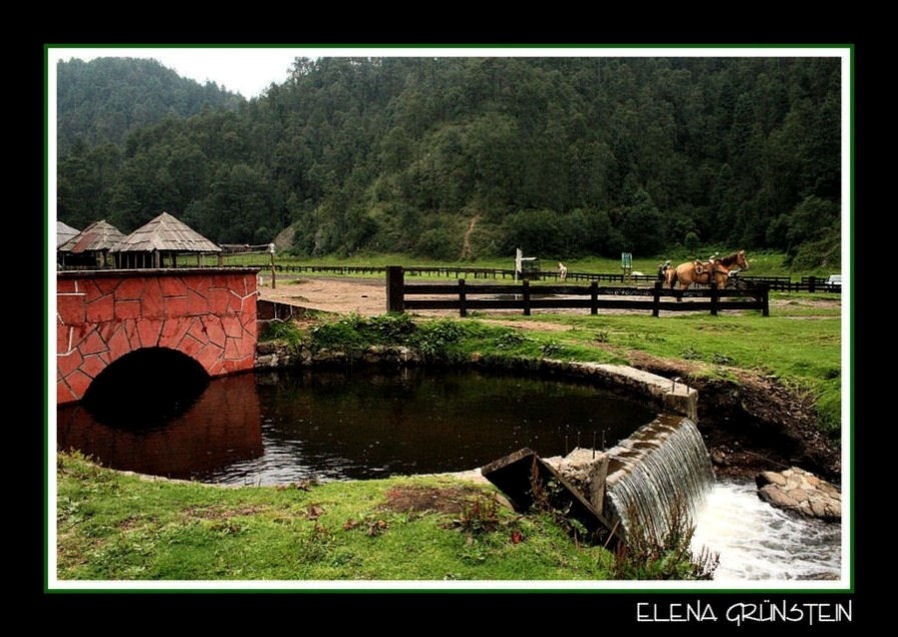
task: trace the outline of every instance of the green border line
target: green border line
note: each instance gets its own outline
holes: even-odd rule
[[[50,240],[49,227],[49,194],[48,189],[49,165],[48,105],[49,95],[48,87],[49,75],[49,49],[45,47],[43,77],[44,86],[43,107],[44,126],[43,153],[43,179],[44,195],[43,218],[44,241],[42,250],[43,260],[42,268],[43,280],[42,286],[43,292],[42,306],[44,310],[44,335],[43,366],[44,372],[42,381],[44,402],[43,458],[42,462],[44,486],[43,495],[43,534],[45,550],[43,556],[43,582],[45,592],[49,587],[49,485],[49,470],[48,457],[50,452],[48,447],[49,439],[49,397],[48,362],[50,350],[49,325],[48,241]]]
[[[750,595],[761,593],[787,594],[791,593],[841,595],[855,593],[855,469],[854,392],[855,378],[854,359],[855,311],[854,304],[855,266],[854,256],[855,204],[855,45],[851,43],[768,43],[762,44],[716,43],[687,44],[679,43],[562,43],[505,43],[501,44],[455,43],[345,44],[343,43],[302,43],[230,44],[224,43],[190,44],[114,43],[94,44],[72,43],[44,43],[44,241],[43,251],[44,326],[45,346],[43,387],[44,399],[44,530],[44,593],[51,593],[240,593],[335,594],[342,593],[395,594],[502,593],[531,594],[606,594],[687,595],[699,593],[703,595],[741,594]],[[682,49],[691,48],[748,49],[847,49],[850,72],[849,103],[849,167],[848,217],[851,236],[848,245],[851,268],[848,309],[851,320],[849,338],[849,448],[851,487],[849,561],[849,588],[819,589],[785,588],[716,588],[686,587],[677,589],[651,588],[550,588],[409,588],[323,588],[241,588],[237,587],[181,588],[49,588],[49,416],[48,363],[50,347],[48,306],[49,292],[48,286],[49,196],[49,150],[48,111],[49,51],[55,48],[160,48],[262,49],[275,48],[421,48],[426,49],[449,48],[461,49],[480,48],[636,49],[649,48]]]
[[[855,95],[855,52],[854,45],[849,46],[850,87],[850,101],[849,124],[850,128],[849,151],[849,224],[851,236],[849,242],[849,261],[851,265],[849,304],[850,327],[849,334],[849,364],[850,368],[849,379],[849,447],[851,489],[850,518],[849,525],[851,532],[849,547],[849,587],[852,594],[855,589],[855,546],[856,542],[855,529],[855,445],[854,412],[855,368],[854,360],[855,354],[855,308],[853,303],[855,295],[855,252],[854,248],[855,234]]]

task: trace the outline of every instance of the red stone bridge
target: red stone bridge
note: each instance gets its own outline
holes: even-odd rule
[[[57,271],[57,405],[81,400],[93,380],[114,361],[132,352],[147,348],[165,348],[178,351],[197,361],[211,377],[253,369],[257,335],[256,320],[257,268],[182,268],[177,269],[81,271]]]

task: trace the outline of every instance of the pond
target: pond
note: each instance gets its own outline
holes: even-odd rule
[[[655,412],[646,405],[579,382],[490,374],[414,369],[391,373],[362,370],[347,373],[327,371],[244,374],[215,379],[190,388],[188,380],[168,378],[154,367],[146,380],[136,381],[136,371],[130,369],[126,385],[110,383],[109,391],[79,405],[59,408],[57,430],[58,449],[74,448],[91,455],[106,466],[148,474],[230,484],[279,484],[313,478],[323,481],[471,470],[527,445],[543,457],[563,454],[577,446],[611,446],[654,418]],[[767,505],[757,497],[753,483],[723,481],[711,485],[695,517],[694,550],[706,547],[720,556],[717,581],[831,579],[839,577],[841,558],[841,525],[802,519]],[[146,394],[170,396],[147,401]]]
[[[313,478],[321,480],[374,478],[402,474],[437,473],[473,469],[527,445],[543,456],[563,454],[577,446],[605,445],[609,447],[655,417],[648,405],[576,382],[477,373],[411,369],[389,374],[371,371],[244,374],[211,380],[200,395],[174,409],[136,402],[133,396],[118,402],[114,393],[90,408],[82,404],[58,409],[58,448],[75,448],[114,468],[162,476],[234,484],[274,484]]]

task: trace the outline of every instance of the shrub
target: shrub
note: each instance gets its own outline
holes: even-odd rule
[[[299,346],[302,342],[302,334],[300,329],[296,324],[291,321],[271,321],[264,326],[259,337],[260,342],[279,340],[287,342],[291,346],[295,348]]]
[[[560,355],[563,352],[564,348],[562,345],[555,341],[549,341],[540,346],[540,350],[543,357],[550,358]]]
[[[461,323],[448,319],[442,319],[421,326],[411,343],[427,356],[437,356],[444,355],[449,345],[456,343],[466,334],[465,328]]]
[[[398,314],[396,315],[383,315],[370,318],[367,323],[360,324],[359,329],[374,341],[383,344],[398,344],[407,342],[408,338],[416,331],[416,326],[410,317],[406,314]]]
[[[496,338],[494,347],[499,350],[504,350],[513,349],[522,344],[527,340],[523,335],[515,331],[508,331],[501,334]]]
[[[336,347],[354,349],[362,348],[372,345],[395,345],[407,343],[417,329],[411,318],[406,314],[388,315],[366,318],[354,313],[336,322],[317,326],[311,330],[312,343],[316,347]]]
[[[458,257],[461,250],[461,238],[455,234],[448,228],[441,227],[428,230],[421,235],[416,244],[414,252],[415,256],[423,256],[445,261],[454,259]]]
[[[479,496],[465,503],[461,512],[457,518],[453,520],[453,525],[465,533],[473,535],[488,533],[496,530],[500,523],[498,504],[494,499]]]

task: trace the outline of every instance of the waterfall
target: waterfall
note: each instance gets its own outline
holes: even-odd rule
[[[695,520],[695,513],[714,481],[709,455],[696,425],[690,419],[677,416],[661,415],[609,450],[610,461],[606,483],[605,509],[614,522],[618,519],[626,537],[637,521],[660,536],[667,529],[670,512],[674,510],[679,500],[689,518],[689,523]]]

